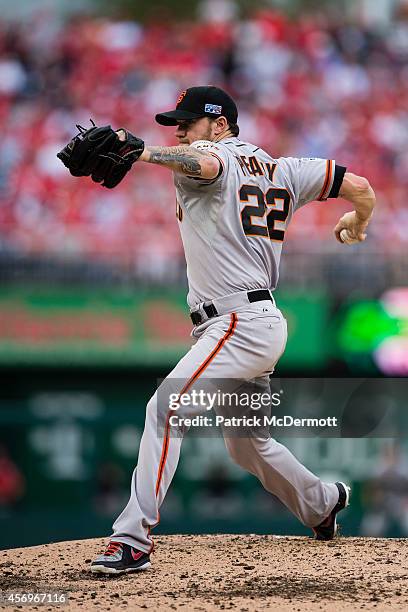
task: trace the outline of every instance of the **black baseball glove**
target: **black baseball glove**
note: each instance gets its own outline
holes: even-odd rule
[[[133,163],[139,158],[144,149],[144,142],[123,128],[120,129],[126,139],[121,140],[116,132],[109,126],[97,127],[91,119],[93,126],[89,130],[77,124],[79,132],[57,155],[73,176],[91,176],[92,180],[108,188],[113,188],[117,186],[131,168]]]

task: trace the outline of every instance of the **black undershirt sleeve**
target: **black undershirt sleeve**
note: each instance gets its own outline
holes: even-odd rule
[[[336,164],[334,177],[330,193],[327,197],[330,198],[337,198],[342,184],[345,173],[347,169],[346,167]]]

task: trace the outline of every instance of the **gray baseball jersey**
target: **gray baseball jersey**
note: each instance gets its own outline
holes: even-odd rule
[[[199,179],[179,174],[174,175],[177,200],[177,215],[186,258],[189,287],[188,304],[192,308],[201,302],[245,290],[265,288],[273,289],[277,286],[279,263],[286,229],[295,210],[311,200],[326,200],[333,186],[335,173],[335,162],[331,160],[308,158],[283,158],[275,159],[256,146],[233,137],[217,143],[206,141],[196,141],[191,146],[214,155],[220,162],[220,172],[218,177],[212,180]]]

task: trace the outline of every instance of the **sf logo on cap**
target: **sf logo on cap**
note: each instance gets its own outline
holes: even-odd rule
[[[181,92],[178,98],[176,103],[176,107],[178,107],[181,102],[184,98],[187,92],[186,90],[185,90]]]

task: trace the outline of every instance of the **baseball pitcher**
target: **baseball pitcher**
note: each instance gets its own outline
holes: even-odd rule
[[[153,548],[151,529],[160,521],[159,510],[177,467],[183,435],[187,428],[179,427],[172,431],[171,411],[161,392],[161,387],[181,395],[190,393],[206,380],[244,380],[265,386],[285,348],[287,336],[286,321],[275,303],[273,292],[277,285],[282,247],[288,225],[296,210],[310,201],[341,197],[349,201],[355,209],[343,215],[334,229],[336,240],[347,243],[364,241],[375,203],[374,193],[367,179],[348,172],[333,160],[310,158],[274,158],[257,146],[239,139],[238,114],[234,101],[225,91],[213,86],[190,87],[179,95],[175,110],[155,115],[158,124],[176,127],[177,147],[150,146],[124,129],[113,131],[110,126],[85,128],[57,155],[75,176],[87,176],[109,188],[116,187],[136,161],[164,166],[173,172],[176,195],[176,213],[186,257],[189,288],[188,299],[195,342],[147,404],[145,427],[140,446],[137,466],[133,473],[128,504],[114,523],[111,540],[105,552],[90,565],[93,572],[116,574],[148,569]],[[336,515],[349,503],[349,487],[343,483],[325,483],[307,469],[283,446],[266,434],[224,437],[227,449],[236,463],[259,478],[266,490],[277,496],[303,524],[313,529],[316,539],[330,541],[337,533]],[[177,416],[195,412],[180,405]]]

